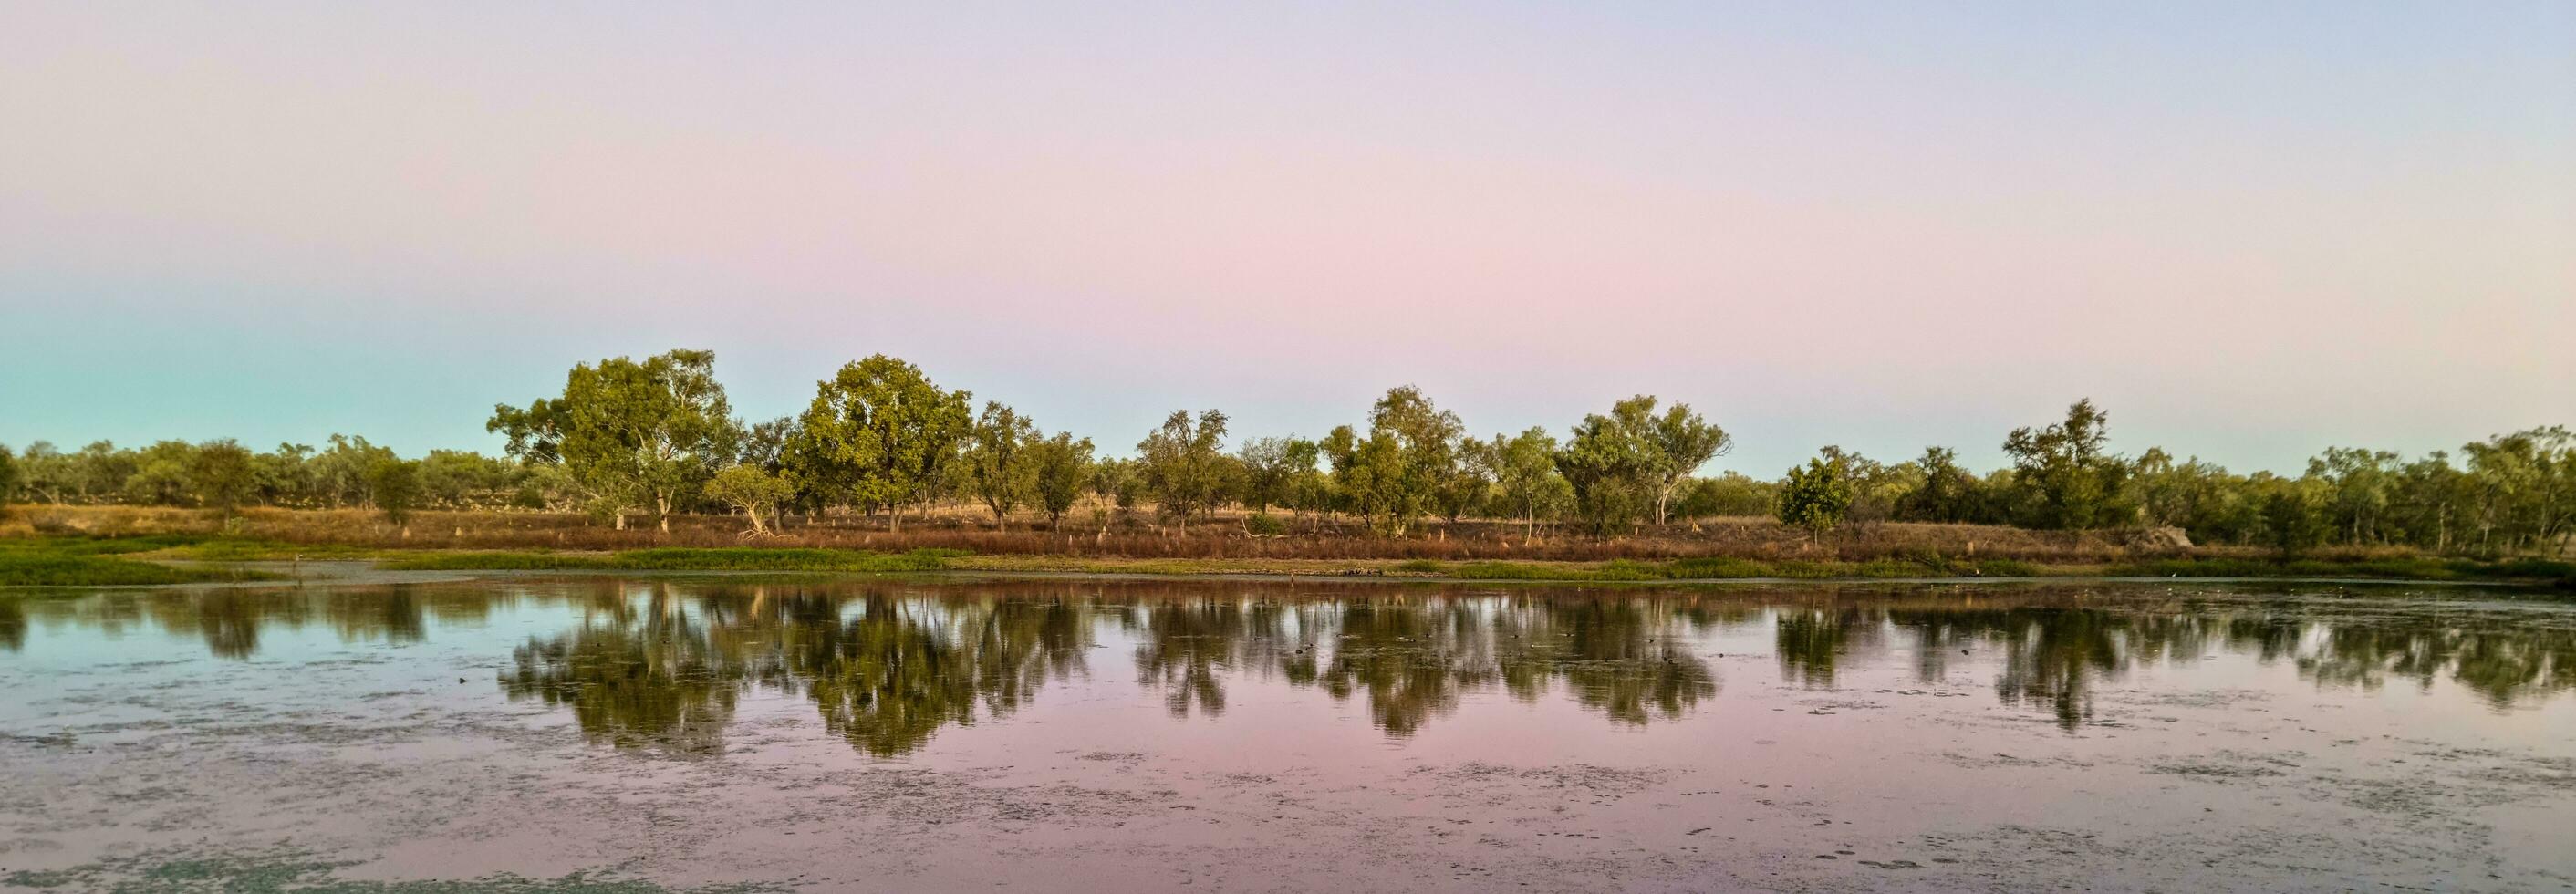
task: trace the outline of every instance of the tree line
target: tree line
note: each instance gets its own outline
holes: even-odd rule
[[[376,507],[397,520],[417,508],[580,510],[622,528],[644,517],[667,529],[674,514],[729,512],[765,533],[789,517],[873,516],[895,530],[937,504],[978,506],[1003,528],[1021,519],[1059,529],[1079,507],[1104,531],[1113,518],[1150,517],[1183,534],[1218,510],[1240,506],[1251,534],[1360,529],[1384,536],[1440,535],[1467,518],[1505,522],[1524,540],[1560,528],[1599,538],[1646,534],[1718,516],[1770,516],[1816,537],[1887,521],[1994,524],[2040,529],[2178,528],[2193,542],[2268,546],[2289,552],[2325,545],[2408,545],[2438,552],[2492,555],[2564,551],[2576,526],[2576,436],[2560,425],[2506,434],[2409,459],[2391,451],[2330,447],[2297,476],[2245,474],[2152,447],[2132,457],[2110,451],[2107,412],[2084,399],[2053,424],[2012,430],[2001,443],[2012,465],[1979,475],[1943,446],[1892,464],[1834,446],[1772,480],[1700,470],[1733,447],[1732,436],[1687,405],[1640,394],[1576,422],[1562,437],[1544,427],[1480,437],[1414,386],[1393,387],[1359,421],[1313,436],[1231,438],[1230,418],[1220,410],[1176,410],[1123,457],[1103,456],[1091,439],[1045,430],[1016,408],[935,383],[916,365],[884,354],[849,363],[821,382],[803,413],[753,423],[736,416],[715,376],[712,352],[677,350],[639,360],[621,357],[573,366],[558,394],[496,407],[485,427],[507,439],[504,457],[441,450],[410,460],[356,436],[256,452],[230,440],[120,448],[103,440],[69,452],[43,442],[0,454],[0,499],[186,506]]]

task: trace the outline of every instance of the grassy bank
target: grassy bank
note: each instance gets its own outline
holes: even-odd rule
[[[98,540],[75,538],[0,539],[0,586],[95,586],[162,585],[222,580],[253,580],[267,577],[231,569],[182,567],[132,559],[125,556],[169,549],[177,545],[138,537],[130,540]]]
[[[965,555],[956,551],[922,550],[900,553],[804,548],[736,548],[666,548],[623,551],[603,554],[518,551],[431,552],[396,556],[380,563],[390,570],[638,570],[661,571],[756,571],[874,573],[948,571],[952,560]]]
[[[2106,561],[2085,556],[2058,560],[1964,556],[1917,548],[1871,557],[1706,556],[1601,560],[1371,557],[1089,555],[1078,553],[979,553],[947,548],[880,549],[797,546],[680,546],[603,550],[394,548],[197,533],[156,533],[121,537],[0,537],[0,586],[169,584],[250,577],[231,569],[179,567],[147,560],[218,562],[305,560],[378,560],[386,570],[507,571],[729,571],[860,573],[959,572],[1355,576],[1482,581],[1639,582],[1765,578],[1801,579],[1998,578],[2053,576],[2372,578],[2393,580],[2484,581],[2549,584],[2576,590],[2576,563],[2548,560],[2491,561],[2406,555],[2330,554],[2288,561],[2248,555],[2190,555]]]

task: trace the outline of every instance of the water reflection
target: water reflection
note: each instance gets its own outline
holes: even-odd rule
[[[2576,614],[2561,606],[2493,602],[2436,604],[2247,594],[2190,598],[2147,589],[1915,587],[1816,587],[1693,592],[1451,588],[1342,584],[1012,582],[936,586],[821,580],[757,583],[591,580],[519,585],[399,586],[359,590],[119,592],[68,598],[0,597],[0,651],[19,652],[61,626],[118,636],[150,628],[200,639],[213,656],[244,660],[261,652],[264,637],[325,630],[342,642],[406,646],[520,611],[535,611],[543,633],[511,646],[497,682],[507,698],[561,707],[593,743],[685,755],[721,752],[742,698],[758,691],[807,701],[827,729],[867,755],[893,758],[921,748],[943,729],[1008,716],[1040,699],[1052,683],[1090,676],[1092,648],[1125,645],[1139,684],[1174,717],[1222,717],[1237,687],[1283,683],[1358,704],[1385,734],[1405,737],[1458,710],[1464,696],[1493,692],[1528,703],[1560,697],[1614,724],[1641,725],[1681,718],[1722,692],[1714,654],[1771,645],[1782,683],[1826,691],[1892,667],[1926,684],[1990,684],[1997,700],[2073,729],[2096,718],[2095,693],[2140,667],[2193,662],[2220,653],[2283,664],[2319,687],[2360,689],[2453,682],[2498,709],[2530,703],[2576,686]]]

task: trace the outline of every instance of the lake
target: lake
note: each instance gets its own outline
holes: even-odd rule
[[[2198,583],[1750,584],[1694,588],[1484,586],[1355,581],[502,576],[338,585],[0,594],[0,888],[251,891],[295,882],[401,892],[448,880],[505,890],[1459,891],[2460,889],[2563,890],[2576,878],[2576,604],[2469,587]]]

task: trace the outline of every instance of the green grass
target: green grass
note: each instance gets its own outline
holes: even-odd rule
[[[602,554],[560,553],[517,551],[443,552],[398,557],[384,562],[382,567],[394,570],[570,570],[906,572],[939,571],[949,567],[949,560],[966,554],[953,550],[917,550],[905,553],[799,548],[657,548]]]
[[[2025,563],[2001,560],[1896,559],[1861,562],[1770,561],[1725,557],[1703,557],[1663,561],[1614,560],[1597,564],[1537,563],[1486,561],[1453,563],[1419,560],[1398,564],[1391,571],[1473,580],[1590,581],[1633,582],[1710,579],[1795,578],[2009,577],[2035,575],[2036,569]]]
[[[123,558],[127,554],[158,551],[181,545],[158,538],[125,538],[110,540],[48,537],[0,540],[0,586],[93,586],[160,585],[219,580],[266,579],[268,575],[248,574],[226,569],[177,567]]]
[[[2277,560],[2271,559],[2203,558],[2161,560],[2112,566],[2106,573],[2116,576],[2250,577],[2344,577],[2422,580],[2509,580],[2554,582],[2561,587],[2576,588],[2576,562],[2533,559],[2494,561],[2454,558],[2417,557],[2350,561],[2306,559]]]

